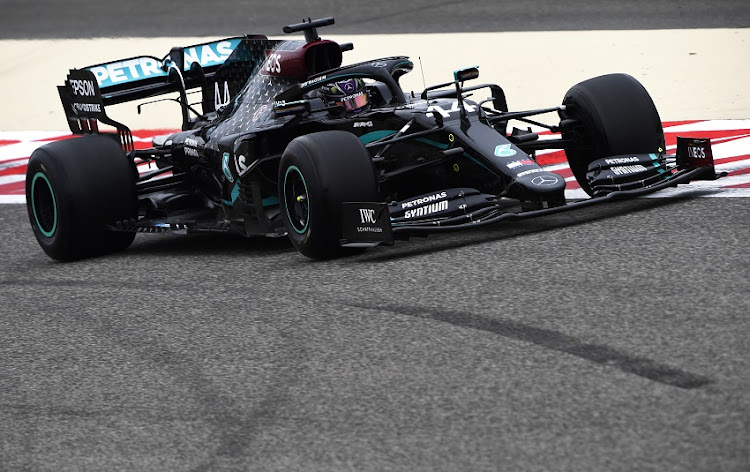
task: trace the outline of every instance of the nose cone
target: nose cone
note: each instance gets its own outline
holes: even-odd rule
[[[560,194],[564,192],[566,184],[564,178],[554,173],[546,171],[540,171],[522,175],[517,177],[516,182],[525,188],[529,193],[546,195],[553,194]]]

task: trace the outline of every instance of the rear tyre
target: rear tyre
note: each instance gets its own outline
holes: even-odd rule
[[[664,149],[664,137],[660,117],[650,96],[644,87],[632,76],[625,74],[610,74],[586,80],[572,87],[565,95],[563,105],[569,106],[559,114],[563,120],[572,119],[577,121],[577,125],[562,132],[563,139],[573,139],[577,144],[565,148],[566,155],[572,171],[581,187],[590,195],[593,194],[586,178],[588,165],[595,160],[614,155],[648,153],[657,153]]]
[[[370,155],[356,136],[344,131],[324,131],[298,137],[291,141],[282,156],[279,169],[279,197],[284,224],[290,239],[297,250],[308,258],[325,259],[356,253],[361,250],[340,247],[342,234],[341,203],[351,201],[365,202],[377,200],[377,188]]]
[[[43,146],[34,151],[29,161],[26,178],[26,197],[29,219],[37,241],[48,256],[56,260],[67,261],[124,250],[133,242],[136,233],[108,231],[107,226],[116,222],[135,218],[137,213],[137,202],[135,186],[136,171],[133,162],[126,158],[118,142],[106,136],[88,136],[81,138],[54,142]]]

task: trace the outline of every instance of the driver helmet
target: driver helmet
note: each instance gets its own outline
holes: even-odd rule
[[[335,82],[324,86],[319,89],[319,94],[328,105],[340,105],[344,107],[347,116],[356,115],[368,111],[370,107],[370,99],[366,89],[366,84],[361,78],[352,78]]]

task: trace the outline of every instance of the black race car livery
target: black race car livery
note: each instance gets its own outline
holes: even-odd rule
[[[666,155],[660,117],[648,93],[638,81],[627,74],[609,74],[573,85],[559,105],[543,109],[509,111],[503,89],[495,84],[472,84],[479,74],[477,66],[455,71],[451,80],[416,93],[403,90],[399,79],[414,68],[408,57],[388,57],[342,66],[343,54],[354,46],[319,38],[317,29],[335,23],[331,17],[285,26],[285,33],[303,32],[304,39],[270,39],[260,34],[235,37],[171,50],[164,58],[140,56],[73,70],[58,89],[71,131],[84,137],[48,144],[35,151],[28,165],[26,193],[30,221],[40,245],[53,259],[68,260],[121,250],[131,244],[136,232],[232,232],[247,235],[288,236],[300,253],[313,258],[335,257],[417,235],[465,229],[571,209],[614,199],[636,196],[697,179],[717,179],[708,139],[679,139],[677,154]],[[181,131],[154,139],[151,148],[135,150],[129,128],[107,116],[107,107],[116,104],[147,99],[167,94],[181,109]],[[536,163],[536,152],[547,149],[563,149],[576,179],[590,199],[566,201],[564,179]],[[548,125],[532,118],[553,112],[560,119]],[[541,137],[528,126],[547,128],[553,134]],[[153,163],[149,172],[138,174],[136,164]],[[100,130],[100,122],[114,128],[115,132]]]

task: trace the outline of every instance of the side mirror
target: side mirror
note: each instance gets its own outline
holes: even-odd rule
[[[454,71],[454,77],[455,81],[459,82],[463,82],[469,80],[475,79],[479,77],[479,73],[478,66],[474,66],[469,68],[461,69]]]
[[[283,116],[301,113],[304,112],[310,112],[310,103],[306,100],[300,100],[291,102],[279,101],[275,102],[273,106],[273,110],[276,116]]]

